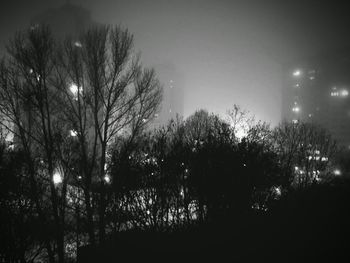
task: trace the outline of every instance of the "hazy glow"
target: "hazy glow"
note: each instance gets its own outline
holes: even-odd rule
[[[54,184],[57,184],[55,185],[62,183],[62,178],[61,174],[57,171],[55,171],[53,175],[53,180]]]
[[[77,136],[77,132],[74,130],[70,130],[70,134],[72,137],[76,137]]]
[[[300,70],[296,70],[293,72],[293,76],[297,77],[301,75],[301,71]]]
[[[294,107],[293,106],[292,111],[298,113],[300,110],[300,108],[298,107]]]
[[[109,175],[105,175],[104,178],[104,179],[106,183],[110,183],[111,181],[111,179]]]
[[[231,124],[231,128],[233,129],[235,137],[240,140],[247,136],[249,128],[249,126],[248,124],[244,122],[243,123],[235,124],[233,121]]]
[[[240,140],[246,136],[247,136],[247,132],[245,128],[241,127],[239,128],[237,128],[235,132],[236,139],[237,138]]]
[[[76,99],[77,101],[78,97],[78,93],[81,93],[82,89],[83,88],[79,87],[74,83],[72,83],[69,87],[70,92],[73,94],[75,100]]]
[[[12,143],[14,139],[14,133],[12,132],[10,132],[6,135],[5,140],[7,142]]]
[[[338,169],[336,169],[333,171],[334,175],[338,176],[341,175],[341,171]]]
[[[342,97],[347,97],[349,93],[347,89],[346,91],[345,89],[341,91],[340,94]]]
[[[281,187],[274,187],[274,191],[276,195],[280,196],[282,194]]]
[[[78,86],[77,85],[73,83],[74,84],[71,84],[69,88],[70,90],[74,95],[78,93]]]
[[[82,46],[81,42],[77,41],[74,43],[74,46],[81,48]]]

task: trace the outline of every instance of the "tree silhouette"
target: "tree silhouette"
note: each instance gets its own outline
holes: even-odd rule
[[[285,179],[283,184],[287,187],[292,186],[301,187],[305,187],[313,183],[332,176],[335,163],[335,157],[338,150],[337,149],[336,141],[332,138],[328,131],[314,124],[300,122],[296,124],[292,123],[282,123],[275,129],[273,138],[276,152],[279,156]]]
[[[152,119],[162,98],[162,90],[153,70],[143,69],[139,61],[139,56],[133,56],[133,37],[129,32],[118,27],[101,26],[89,29],[82,35],[80,41],[73,41],[68,37],[63,43],[53,38],[49,28],[45,26],[39,26],[17,34],[8,46],[9,57],[3,60],[0,66],[0,111],[2,115],[1,126],[14,135],[14,146],[23,152],[34,202],[44,232],[49,233],[53,225],[54,236],[46,235],[45,243],[50,262],[54,262],[57,256],[59,262],[65,262],[65,239],[67,228],[67,220],[71,223],[71,194],[83,199],[85,207],[76,212],[76,223],[82,215],[86,216],[86,228],[91,243],[95,243],[95,234],[98,233],[100,242],[104,241],[106,228],[105,216],[109,201],[110,181],[108,164],[109,160],[109,146],[117,141],[120,136],[127,137],[130,143],[141,133]],[[98,231],[96,231],[94,217],[98,219]],[[82,196],[78,194],[81,188]]]

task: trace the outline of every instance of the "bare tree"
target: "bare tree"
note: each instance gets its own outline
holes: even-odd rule
[[[7,60],[3,60],[0,66],[0,100],[1,126],[14,135],[15,145],[24,151],[28,168],[29,179],[36,209],[45,232],[54,224],[54,246],[47,234],[45,242],[50,262],[54,262],[57,255],[58,262],[64,262],[67,198],[68,185],[83,188],[86,215],[90,242],[95,244],[95,222],[99,227],[99,237],[101,241],[105,238],[106,225],[105,218],[111,180],[108,169],[109,155],[109,147],[121,135],[132,141],[143,131],[156,113],[162,97],[162,90],[153,70],[143,69],[139,61],[139,56],[133,56],[133,37],[129,32],[118,27],[103,26],[90,29],[82,35],[79,42],[68,39],[63,43],[54,40],[48,27],[42,26],[24,32],[18,33],[10,43],[8,50],[10,55]],[[49,201],[50,216],[43,212]]]
[[[44,228],[48,226],[49,217],[43,213],[43,203],[45,198],[39,194],[39,174],[44,175],[43,179],[48,188],[48,196],[51,206],[51,213],[55,223],[56,253],[60,262],[64,262],[64,231],[65,209],[65,195],[68,176],[58,172],[62,164],[59,152],[57,150],[58,140],[64,131],[59,119],[60,109],[52,81],[54,73],[54,63],[55,43],[48,27],[42,27],[34,30],[18,33],[10,43],[8,50],[10,57],[6,62],[2,62],[0,69],[1,80],[0,85],[0,111],[6,118],[6,122],[1,122],[2,126],[14,134],[15,145],[24,150],[29,172],[29,178],[37,211]],[[54,254],[51,242],[47,238],[46,245],[50,261],[54,263]],[[59,180],[62,184],[58,187],[54,180]]]
[[[102,242],[105,235],[105,211],[108,203],[107,190],[111,179],[108,174],[108,157],[109,146],[117,140],[118,136],[127,136],[131,142],[140,134],[151,120],[158,109],[162,96],[162,90],[153,70],[143,69],[139,61],[139,56],[133,56],[133,36],[126,30],[116,27],[102,26],[90,29],[81,36],[80,42],[74,42],[68,39],[64,43],[57,69],[57,86],[64,95],[65,107],[65,117],[79,143],[81,162],[82,182],[88,219],[90,242],[95,243],[95,234],[93,230],[93,208],[91,202],[91,193],[93,185],[98,185],[99,197],[98,205],[99,225],[99,237]]]

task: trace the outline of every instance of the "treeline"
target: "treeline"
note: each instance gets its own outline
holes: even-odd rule
[[[103,190],[105,212],[104,217],[106,235],[116,235],[125,230],[141,230],[155,232],[173,232],[215,222],[227,224],[240,222],[252,213],[263,214],[279,211],[282,204],[286,205],[292,196],[301,197],[301,192],[319,185],[327,185],[335,180],[334,170],[340,169],[336,160],[337,149],[334,142],[326,131],[317,126],[305,123],[294,124],[284,123],[272,129],[266,124],[249,122],[248,126],[245,118],[237,124],[247,128],[245,136],[238,138],[235,133],[236,127],[214,115],[202,110],[197,112],[185,120],[173,120],[167,126],[141,134],[133,141],[120,137],[109,147],[105,186],[102,190],[99,181],[93,181],[90,194],[94,221],[94,234],[98,234],[98,210],[101,203],[101,194]],[[43,171],[37,171],[43,210],[47,224],[44,233],[40,217],[35,208],[34,196],[28,181],[27,167],[20,149],[10,149],[3,144],[1,159],[1,184],[2,252],[4,256],[16,258],[21,254],[25,259],[46,256],[44,239],[55,240],[55,222],[50,208],[48,180]],[[65,202],[64,242],[66,259],[75,259],[77,246],[92,244],[89,240],[87,211],[84,202],[84,186],[81,176],[78,172],[68,178]],[[59,183],[54,187],[61,188],[63,183]],[[243,113],[237,106],[235,111]],[[296,206],[294,200],[289,207]]]

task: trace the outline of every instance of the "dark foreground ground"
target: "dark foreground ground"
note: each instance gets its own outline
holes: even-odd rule
[[[255,213],[250,214],[240,219],[234,217],[229,220],[221,220],[199,227],[193,227],[170,234],[149,232],[139,232],[133,231],[121,233],[104,244],[97,247],[88,246],[79,249],[78,262],[272,262],[347,262],[350,258],[350,216],[349,189],[348,185],[338,185],[330,187],[319,187],[292,195],[279,203],[272,213],[259,214]]]

